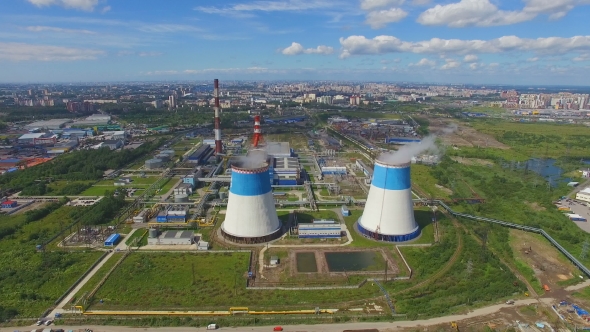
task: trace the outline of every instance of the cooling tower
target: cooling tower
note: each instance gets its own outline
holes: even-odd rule
[[[224,237],[233,242],[242,243],[256,243],[267,242],[277,238],[281,235],[281,224],[277,216],[270,181],[269,168],[267,162],[258,162],[256,166],[252,167],[240,167],[232,166],[232,171],[228,202],[225,220],[221,226],[221,230]]]
[[[359,219],[357,225],[360,232],[365,235],[378,240],[395,242],[406,241],[416,238],[420,234],[420,230],[414,218],[414,214],[411,189],[410,174],[410,163],[396,164],[391,164],[376,160],[375,164],[372,182],[366,204],[362,215]]]

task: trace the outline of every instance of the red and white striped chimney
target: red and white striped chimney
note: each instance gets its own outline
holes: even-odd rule
[[[220,112],[219,89],[219,80],[215,78],[214,83],[214,95],[215,103],[214,108],[215,116],[214,123],[215,145],[215,154],[222,154],[221,128],[220,130]]]

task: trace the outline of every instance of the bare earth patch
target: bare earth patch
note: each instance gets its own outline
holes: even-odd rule
[[[445,187],[438,184],[435,184],[435,187],[440,190],[444,192],[449,195],[452,195],[453,193],[454,192],[450,189]]]
[[[447,119],[435,119],[431,121],[429,128],[431,132],[439,137],[445,145],[473,147],[480,147],[484,148],[486,147],[502,149],[509,149],[510,147],[498,141],[492,136],[482,133],[470,127],[462,125],[458,125],[457,123]],[[457,129],[453,132],[449,134],[449,129],[454,125]]]
[[[530,203],[525,201],[524,203],[533,210],[536,211],[542,211],[546,210],[546,208],[541,206],[536,202]]]
[[[493,163],[489,161],[484,159],[474,158],[453,157],[451,157],[451,158],[451,159],[458,162],[462,164],[474,166],[491,166],[494,164]]]

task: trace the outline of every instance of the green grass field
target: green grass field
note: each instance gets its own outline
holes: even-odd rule
[[[259,291],[245,290],[245,275],[248,263],[249,253],[226,253],[222,254],[206,253],[202,254],[178,253],[138,253],[131,255],[118,267],[94,297],[105,300],[103,304],[94,303],[91,308],[96,310],[109,309],[117,310],[130,309],[188,309],[192,310],[207,309],[225,310],[233,306],[246,306],[251,308],[264,309],[296,308],[301,309],[318,306],[347,307],[346,301],[355,301],[380,295],[378,287],[368,285],[360,289],[346,290],[298,291],[261,290]],[[191,272],[194,265],[194,274]]]
[[[107,191],[113,192],[117,189],[123,188],[125,187],[107,186],[94,186],[89,188],[80,194],[82,196],[104,196],[106,190]]]

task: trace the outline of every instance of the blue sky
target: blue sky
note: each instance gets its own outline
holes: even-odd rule
[[[241,80],[349,80],[495,84],[547,84],[590,85],[590,25],[586,22],[590,14],[590,0],[267,0],[255,1],[235,0],[1,0],[0,5],[0,82],[78,82],[236,79]]]

